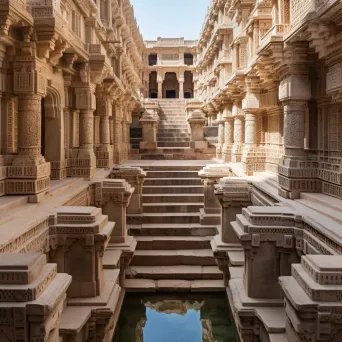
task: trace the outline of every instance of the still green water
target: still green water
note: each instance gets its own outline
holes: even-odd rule
[[[112,342],[237,342],[239,341],[230,312],[227,297],[226,295],[210,294],[204,295],[126,295],[114,337]]]

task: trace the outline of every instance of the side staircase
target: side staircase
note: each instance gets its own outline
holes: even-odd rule
[[[160,160],[164,159],[171,160],[185,160],[210,159],[215,157],[215,148],[213,147],[199,153],[190,147],[190,134],[186,116],[185,108],[186,100],[178,99],[159,99],[158,101],[161,108],[161,111],[157,134],[157,150],[153,150],[143,149],[139,150],[139,159],[146,160]],[[134,160],[138,157],[135,153]]]
[[[134,236],[137,240],[137,247],[134,257],[126,274],[126,290],[131,291],[190,291],[194,292],[207,291],[224,291],[223,275],[216,264],[210,244],[211,239],[217,234],[217,227],[199,225],[199,210],[203,205],[203,187],[198,176],[198,170],[194,167],[185,168],[165,167],[149,167],[143,188],[144,214],[138,225],[133,216],[128,218],[129,234]]]

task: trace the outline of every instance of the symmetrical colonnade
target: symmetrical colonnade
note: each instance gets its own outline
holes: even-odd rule
[[[143,68],[142,56],[144,49],[144,43],[137,27],[132,8],[128,0],[118,1],[114,0],[96,3],[89,1],[75,2],[71,1],[47,3],[13,2],[9,1],[5,4],[6,10],[2,12],[1,18],[6,24],[1,32],[2,39],[1,48],[2,71],[1,94],[2,111],[1,116],[1,194],[39,194],[48,188],[50,179],[61,179],[67,176],[78,177],[94,177],[96,167],[111,167],[113,162],[117,163],[128,158],[129,144],[129,129],[132,119],[132,112],[140,110],[140,88],[142,83],[140,78]]]
[[[283,0],[246,2],[240,1],[212,1],[198,44],[195,87],[196,91],[195,96],[204,102],[203,108],[209,118],[209,124],[218,124],[217,156],[227,161],[242,162],[245,173],[250,174],[257,171],[279,172],[280,195],[296,199],[301,191],[320,192],[341,198],[340,168],[341,146],[337,142],[341,137],[341,131],[337,127],[341,105],[339,94],[342,85],[339,81],[339,61],[341,57],[338,47],[339,35],[334,29],[340,24],[338,15],[333,12],[339,10],[338,2],[324,1],[318,4],[314,1],[291,1]]]

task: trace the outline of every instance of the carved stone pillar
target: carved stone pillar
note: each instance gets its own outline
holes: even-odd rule
[[[225,121],[223,118],[223,114],[221,113],[223,112],[219,113],[218,122],[218,141],[216,149],[216,158],[221,159],[222,159],[222,151],[224,143],[224,129]]]
[[[225,162],[231,162],[232,160],[232,150],[234,139],[234,120],[233,118],[228,116],[226,119],[224,129],[224,143],[222,153],[224,163]]]
[[[234,119],[234,142],[232,150],[232,161],[235,162],[241,162],[241,160],[243,145],[244,132],[243,117],[241,116],[235,116]]]
[[[179,83],[179,99],[184,99],[184,80],[181,80],[180,78]]]
[[[88,87],[77,88],[75,89],[76,97],[76,106],[79,111],[79,148],[72,151],[71,167],[69,171],[71,176],[76,177],[86,177],[90,178],[95,175],[96,165],[96,159],[94,151],[94,115],[93,115],[96,105],[94,91],[94,86],[86,86]]]
[[[114,162],[115,164],[119,164],[122,160],[123,159],[122,154],[122,122],[123,116],[122,107],[123,105],[122,100],[118,99],[115,103],[115,109],[113,121],[114,127],[114,147],[113,145]]]
[[[197,149],[199,148],[203,149],[208,147],[208,143],[204,140],[204,128],[206,120],[205,118],[205,114],[199,109],[195,109],[189,116],[188,120],[187,120],[190,126],[191,136],[191,141],[190,146]]]
[[[227,176],[231,176],[232,172],[230,166],[227,164],[210,164],[206,166],[198,173],[204,186],[204,208],[200,210],[200,224],[212,224],[219,225],[221,222],[221,206],[218,200],[215,196],[214,191],[214,185],[218,182],[220,178]]]
[[[113,163],[113,151],[112,147],[110,143],[110,116],[112,113],[112,106],[109,98],[104,94],[99,94],[97,100],[97,113],[100,117],[100,145],[97,149],[96,154],[96,162],[98,168],[110,168]]]
[[[146,110],[142,115],[140,122],[142,129],[142,140],[140,143],[140,149],[156,149],[157,147],[157,132],[158,122],[159,120],[158,115],[151,111]]]
[[[263,171],[265,168],[266,156],[265,151],[263,146],[257,146],[257,125],[260,124],[260,120],[258,121],[257,111],[251,110],[245,110],[245,144],[243,150],[242,161],[244,170],[247,175],[252,175],[256,171]]]
[[[39,253],[1,253],[0,270],[0,288],[2,328],[0,332],[0,341],[47,341],[56,342],[60,340],[60,336],[59,332],[61,315],[65,307],[66,292],[71,282],[71,276],[67,274],[57,273],[57,266],[54,264],[46,264],[46,256]]]
[[[42,122],[41,111],[41,102],[42,98],[41,94],[31,93],[24,94],[20,93],[18,97],[18,154],[14,159],[12,165],[8,167],[8,178],[6,181],[6,194],[13,195],[33,195],[43,193],[48,189],[50,182],[50,165],[41,154],[41,126]],[[36,196],[31,196],[31,201],[37,201],[40,199]]]
[[[121,145],[122,137],[122,126],[121,121],[120,121],[115,118],[113,121],[114,125],[114,162],[115,164],[119,164],[121,162],[122,158],[122,153],[120,143]]]
[[[307,69],[307,65],[301,64],[298,65],[293,65],[291,69],[291,74],[285,73],[285,71],[279,87],[279,97],[284,106],[284,143],[285,155],[278,168],[280,189],[279,194],[284,197],[293,199],[299,198],[301,192],[321,192],[321,182],[317,179],[318,161],[305,156],[304,146],[305,132],[305,117],[308,110],[308,101],[311,96],[311,87]],[[300,44],[294,51],[294,53],[300,54]],[[307,52],[306,47],[303,51]]]
[[[162,91],[163,78],[162,76],[158,74],[157,76],[158,90],[158,99],[162,99],[163,97],[163,89]]]

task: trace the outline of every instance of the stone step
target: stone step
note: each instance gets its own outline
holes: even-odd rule
[[[143,203],[147,204],[148,203],[170,203],[174,202],[181,203],[201,203],[203,207],[204,198],[204,194],[164,194],[160,195],[150,194],[144,194],[143,197]]]
[[[145,154],[166,154],[164,155],[171,154],[180,154],[178,153],[185,154],[192,153],[195,151],[189,147],[188,148],[180,147],[161,147],[163,148],[158,148],[155,150],[144,149],[140,149],[140,153]]]
[[[125,274],[129,278],[131,277],[135,279],[152,279],[156,280],[165,279],[180,279],[184,280],[207,279],[223,279],[223,275],[217,266],[204,266],[179,265],[175,266],[166,266],[168,267],[160,266],[135,266],[129,267]]]
[[[127,225],[128,229],[130,235],[136,236],[198,236],[215,236],[218,232],[217,226],[211,226],[195,224],[144,224],[142,225]]]
[[[199,178],[146,178],[144,184],[144,186],[153,185],[155,186],[160,185],[186,185],[184,186],[191,185],[201,185],[201,179]]]
[[[215,266],[216,266],[216,262],[211,249],[201,249],[191,250],[188,249],[184,250],[136,250],[133,258],[130,265],[133,266],[164,266],[187,265]]]
[[[187,128],[182,129],[174,128],[158,128],[158,132],[157,137],[158,135],[171,134],[176,134],[174,133],[181,134],[189,134],[189,132]]]
[[[202,236],[136,236],[137,244],[137,250],[160,250],[165,249],[169,250],[188,249],[210,249],[211,247],[210,240],[211,242],[212,237]]]
[[[225,292],[225,286],[223,280],[195,280],[169,279],[154,280],[150,279],[125,279],[125,290],[128,292],[137,292],[141,293],[148,292],[167,292],[169,291],[174,292]]]
[[[198,213],[201,208],[203,208],[203,203],[174,203],[168,202],[170,203],[144,203],[143,206],[143,212],[146,213]]]
[[[184,142],[190,142],[190,134],[186,133],[187,134],[166,134],[157,136],[157,142],[179,142],[177,141]]]
[[[159,124],[158,129],[165,129],[169,130],[170,129],[188,130],[188,125],[186,124]]]
[[[154,224],[175,223],[185,224],[188,223],[199,223],[200,221],[200,214],[198,213],[147,213],[143,215],[143,224]]]
[[[157,144],[158,147],[190,147],[190,142],[188,141],[173,142],[167,141],[158,141]]]
[[[156,170],[152,171],[147,171],[147,176],[146,180],[149,178],[194,178],[198,177],[198,171],[196,170],[187,170],[183,171],[173,170],[161,170],[159,171]]]
[[[143,194],[168,194],[172,193],[179,194],[191,193],[202,194],[203,192],[203,186],[201,185],[197,185],[189,186],[185,187],[181,185],[179,186],[173,186],[175,185],[169,186],[154,186],[150,185],[152,186],[143,186]]]

